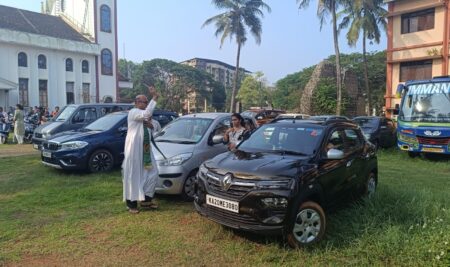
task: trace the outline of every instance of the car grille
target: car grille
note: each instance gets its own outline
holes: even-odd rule
[[[61,148],[61,145],[56,143],[48,143],[46,142],[42,144],[43,148],[47,150],[54,151],[55,151]]]
[[[433,145],[449,145],[450,141],[450,137],[437,137],[431,138],[427,137],[417,136],[418,140],[420,144]]]
[[[48,163],[56,165],[60,165],[58,164],[60,163],[58,159],[43,157],[42,156],[42,161]]]
[[[232,212],[211,206],[209,206],[205,204],[204,207],[208,211],[206,211],[208,215],[212,218],[221,222],[229,222],[233,224],[239,223],[247,225],[260,225],[261,223],[254,218],[248,215],[244,214],[240,214]]]
[[[34,133],[34,136],[37,138],[42,138],[43,135],[40,133]]]
[[[222,195],[233,196],[234,196],[238,197],[243,196],[254,189],[255,187],[253,183],[243,182],[241,184],[239,179],[234,178],[232,183],[228,190],[227,190],[223,187],[222,182],[224,178],[224,175],[220,175],[215,173],[209,172],[207,174],[207,179],[208,188],[212,191]]]

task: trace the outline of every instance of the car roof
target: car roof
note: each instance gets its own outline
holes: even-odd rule
[[[270,124],[274,124],[288,126],[292,126],[293,124],[297,125],[314,126],[325,127],[339,125],[343,125],[348,126],[357,127],[356,123],[350,120],[338,119],[333,119],[325,121],[313,120],[308,119],[304,120],[294,119],[288,120],[290,119],[284,119],[282,120],[273,120],[275,121],[268,123]]]
[[[129,103],[87,103],[83,104],[70,104],[65,106],[69,106],[80,107],[85,106],[100,106],[98,107],[107,106],[132,106],[135,104]]]
[[[181,117],[182,118],[198,118],[215,119],[221,117],[231,116],[231,113],[194,113],[192,114],[188,114]]]

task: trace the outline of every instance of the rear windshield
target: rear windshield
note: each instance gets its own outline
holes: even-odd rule
[[[378,124],[378,120],[373,118],[355,118],[354,120],[360,127],[365,128],[377,128]]]
[[[54,120],[57,121],[65,121],[71,117],[71,116],[77,108],[76,106],[67,106],[63,108],[63,109],[59,114]]]
[[[322,139],[323,133],[324,132],[322,128],[308,126],[308,127],[296,125],[284,125],[270,124],[261,126],[256,132],[251,135],[249,139],[244,142],[239,146],[239,150],[248,151],[279,152],[289,154],[310,155],[315,154],[317,148]]]

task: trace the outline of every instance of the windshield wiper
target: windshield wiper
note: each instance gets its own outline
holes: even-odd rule
[[[189,141],[175,140],[161,139],[157,139],[154,141],[159,142],[175,143],[178,144],[194,144],[197,142],[193,141]]]

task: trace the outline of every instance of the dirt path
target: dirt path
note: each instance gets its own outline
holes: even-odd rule
[[[33,149],[32,145],[30,144],[16,145],[18,144],[0,144],[0,158],[7,157],[17,156],[30,155],[38,155],[41,153],[37,150]]]

